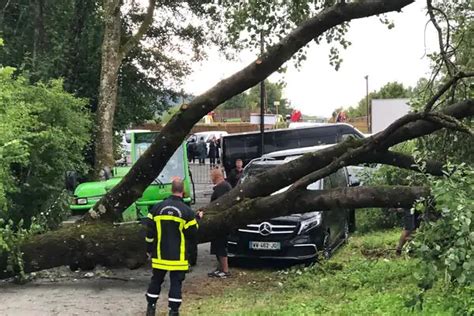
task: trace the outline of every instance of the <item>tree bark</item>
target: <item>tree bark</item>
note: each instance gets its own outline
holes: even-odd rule
[[[272,73],[277,70],[299,50],[312,40],[331,28],[351,20],[370,16],[392,11],[399,11],[405,6],[413,2],[413,0],[396,0],[391,1],[373,0],[365,0],[349,3],[341,3],[322,11],[321,13],[305,22],[293,31],[279,43],[268,49],[264,55],[237,73],[223,80],[203,94],[197,97],[188,105],[183,105],[162,130],[150,147],[140,158],[120,183],[98,202],[94,208],[84,219],[88,220],[100,216],[105,219],[113,219],[116,213],[120,213],[141,196],[143,192],[162,170],[169,159],[195,124],[206,114],[231,97],[246,90],[266,78]]]
[[[117,104],[118,74],[122,61],[130,51],[137,45],[152,23],[156,0],[149,0],[149,5],[144,20],[141,24],[136,34],[129,39],[122,47],[121,44],[121,10],[122,2],[115,0],[103,0],[104,14],[104,36],[102,44],[102,58],[98,105],[96,117],[95,168],[96,177],[104,167],[112,168],[115,162],[113,148],[113,127],[115,111]]]
[[[102,52],[100,82],[98,105],[96,116],[95,166],[96,176],[105,167],[112,168],[114,165],[113,142],[113,122],[117,100],[117,91],[118,73],[121,63],[120,56],[121,24],[120,1],[112,0],[104,0],[104,36],[102,44]]]
[[[91,269],[97,264],[109,267],[121,267],[136,268],[145,263],[145,250],[144,233],[141,225],[136,224],[115,226],[107,223],[96,222],[80,225],[68,226],[40,235],[33,236],[24,242],[21,247],[23,254],[25,273],[69,264],[72,268]],[[204,209],[206,215],[200,223],[199,236],[199,243],[205,243],[246,224],[293,213],[302,213],[316,210],[325,211],[336,211],[347,208],[382,207],[410,207],[417,198],[429,195],[429,189],[422,187],[385,187],[363,187],[338,189],[318,191],[302,191],[297,194],[291,194],[282,193],[267,197],[244,201],[225,211],[214,216],[207,215],[217,213],[211,209],[217,207],[213,204]],[[11,276],[10,272],[5,271],[6,265],[6,258],[0,256],[0,278]]]

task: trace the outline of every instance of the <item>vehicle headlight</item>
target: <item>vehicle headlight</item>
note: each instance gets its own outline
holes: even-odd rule
[[[76,198],[76,203],[79,205],[84,205],[88,203],[88,202],[87,198],[78,198],[77,200]]]
[[[322,213],[320,212],[312,212],[312,216],[311,217],[307,219],[302,221],[299,228],[298,235],[302,233],[304,231],[317,226],[321,224],[322,218]]]

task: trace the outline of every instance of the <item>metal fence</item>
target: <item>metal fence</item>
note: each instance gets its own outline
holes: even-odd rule
[[[196,163],[190,163],[189,165],[193,182],[196,184],[207,184],[211,185],[212,183],[210,177],[210,172],[211,166],[208,159],[206,159],[206,163],[204,164],[199,164],[196,159]]]

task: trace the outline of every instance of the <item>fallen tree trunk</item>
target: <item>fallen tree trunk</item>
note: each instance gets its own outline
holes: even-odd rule
[[[140,224],[112,225],[108,223],[95,222],[79,225],[67,226],[55,231],[33,236],[25,241],[21,246],[23,256],[25,273],[64,265],[68,265],[72,268],[90,269],[98,264],[109,267],[120,267],[137,268],[146,262],[145,253],[144,232]],[[209,217],[204,217],[200,224],[199,242],[204,243],[246,224],[297,212],[301,213],[318,210],[325,211],[335,211],[345,208],[388,207],[410,207],[416,199],[429,194],[429,189],[422,187],[381,187],[365,187],[349,188],[315,191],[302,191],[290,196],[284,193],[277,194],[272,196],[245,201],[215,216]],[[11,272],[6,271],[6,257],[2,256],[0,260],[0,278],[11,276]]]

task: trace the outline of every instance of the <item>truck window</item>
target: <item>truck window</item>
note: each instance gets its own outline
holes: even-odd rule
[[[155,182],[160,183],[171,183],[173,177],[179,177],[183,180],[185,176],[184,165],[184,159],[183,146],[180,146],[171,157],[166,165],[158,176]],[[135,138],[134,148],[135,152],[135,162],[146,150],[151,144],[156,134],[154,133],[140,133],[138,134],[134,134]]]

